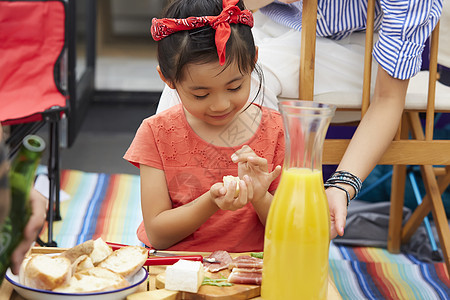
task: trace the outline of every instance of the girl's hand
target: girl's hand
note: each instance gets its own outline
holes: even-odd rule
[[[267,160],[257,156],[249,146],[245,145],[231,156],[233,162],[238,163],[238,176],[244,179],[248,189],[250,192],[248,193],[249,201],[253,203],[265,197],[270,185],[281,173],[281,167],[277,166],[272,172],[268,172],[268,167]]]
[[[330,214],[330,239],[334,238],[338,235],[342,236],[344,234],[344,230],[346,221],[347,211],[347,201],[346,194],[342,190],[330,187],[325,190],[328,199]]]
[[[231,182],[227,190],[223,183],[217,183],[213,185],[210,189],[210,193],[211,199],[220,209],[225,210],[229,210],[234,211],[243,207],[248,203],[248,194],[247,184],[242,180],[240,180],[239,185],[239,193],[238,197],[235,197],[236,187],[236,182]]]

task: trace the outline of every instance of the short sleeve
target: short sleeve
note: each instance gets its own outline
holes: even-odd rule
[[[157,141],[157,135],[155,135],[154,131],[156,128],[152,126],[154,120],[151,118],[146,118],[141,124],[130,146],[124,155],[124,159],[128,161],[137,167],[142,164],[159,169],[163,169],[163,165],[160,153],[158,148]]]

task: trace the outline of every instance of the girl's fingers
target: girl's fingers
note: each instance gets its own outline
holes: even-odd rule
[[[240,149],[238,150],[231,156],[232,161],[236,163],[239,162],[246,161],[248,156],[256,156],[256,155],[252,149],[249,146],[245,145]]]
[[[251,200],[252,200],[254,196],[254,192],[251,178],[247,175],[244,175],[244,176],[243,180],[240,180],[244,183],[239,185],[242,189],[242,185],[246,184],[247,194],[247,198]]]
[[[224,196],[226,194],[227,190],[223,184],[224,183],[215,183],[210,189],[210,193],[211,193],[213,197],[217,197]]]
[[[262,166],[267,165],[267,159],[261,157],[255,156],[248,156],[247,159],[248,162],[255,165],[260,166]]]
[[[281,173],[282,167],[278,165],[279,166],[276,166],[274,170],[270,173],[271,179],[271,181],[275,180]]]
[[[246,183],[242,180],[240,180],[239,183],[239,194],[237,198],[235,198],[234,205],[235,209],[237,209],[241,208],[246,205],[248,200],[247,201],[248,195],[248,191]]]

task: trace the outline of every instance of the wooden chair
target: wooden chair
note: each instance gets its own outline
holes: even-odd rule
[[[437,71],[437,62],[439,27],[439,22],[431,35],[430,63],[428,83],[428,93],[424,92],[420,102],[410,105],[406,105],[398,131],[395,138],[379,162],[384,165],[393,165],[390,218],[388,238],[388,250],[393,253],[399,253],[401,244],[407,242],[420,225],[425,217],[431,211],[435,223],[447,270],[450,271],[450,231],[441,196],[450,182],[450,140],[433,140],[434,118],[436,112],[450,112],[450,102],[440,103],[439,107],[435,107]],[[317,7],[317,1],[303,1],[302,30],[299,93],[299,98],[303,100],[318,100],[314,93],[314,71]],[[404,203],[405,182],[407,165],[416,165],[420,166],[423,181],[426,188],[426,195],[406,223],[402,225],[402,210]],[[365,48],[364,79],[361,104],[359,108],[362,117],[367,110],[371,94],[370,92],[375,0],[368,0],[368,15]],[[324,145],[323,164],[339,164],[350,141],[345,139],[327,139]],[[426,115],[425,128],[423,128],[419,115],[419,111]],[[345,110],[346,105],[338,102],[338,110]],[[410,88],[418,90],[418,86],[410,84]],[[450,96],[450,87],[446,91],[441,91]],[[320,98],[320,102],[328,102],[325,98]]]

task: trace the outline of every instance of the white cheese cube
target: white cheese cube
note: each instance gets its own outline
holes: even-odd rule
[[[204,276],[203,263],[196,261],[180,260],[173,265],[166,267],[165,284],[165,288],[168,290],[183,291],[195,293],[197,292],[203,281]]]

